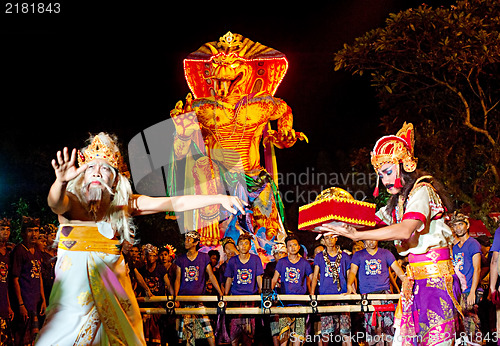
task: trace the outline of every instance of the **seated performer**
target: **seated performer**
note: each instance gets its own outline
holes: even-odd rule
[[[91,138],[90,145],[78,153],[79,168],[75,166],[77,155],[75,148],[70,154],[67,148],[57,154],[57,159],[51,162],[57,176],[48,194],[48,204],[58,216],[61,226],[58,235],[58,249],[55,280],[50,299],[47,318],[36,345],[102,345],[106,344],[145,345],[141,315],[130,283],[120,245],[123,240],[133,242],[134,231],[131,216],[170,211],[181,211],[219,204],[232,213],[244,210],[240,200],[232,196],[217,195],[166,197],[157,198],[132,194],[127,170],[114,138],[103,132]]]
[[[371,154],[371,161],[381,181],[391,195],[388,205],[380,209],[377,213],[380,225],[385,227],[373,230],[359,231],[348,225],[344,226],[322,225],[322,230],[345,236],[355,240],[375,239],[380,240],[395,240],[396,247],[401,256],[408,256],[409,263],[396,314],[394,344],[413,345],[451,345],[460,334],[461,309],[458,300],[460,296],[460,283],[454,272],[449,249],[453,242],[452,232],[445,222],[443,215],[446,209],[444,203],[444,194],[437,190],[438,184],[432,177],[416,171],[417,161],[414,155],[413,125],[405,123],[396,136],[385,136],[378,140]],[[375,193],[378,194],[378,181]]]

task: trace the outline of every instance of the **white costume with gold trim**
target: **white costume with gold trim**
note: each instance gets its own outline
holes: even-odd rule
[[[100,222],[95,226],[68,224],[60,226],[59,233],[59,242],[55,272],[55,281],[50,297],[50,302],[46,321],[35,344],[40,346],[71,345],[145,345],[141,315],[127,272],[124,258],[120,250],[118,240],[113,240],[114,233],[109,223]]]

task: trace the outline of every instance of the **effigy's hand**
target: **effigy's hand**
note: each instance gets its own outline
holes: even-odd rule
[[[270,143],[274,145],[279,148],[287,148],[293,146],[297,140],[304,140],[308,143],[308,138],[301,132],[296,132],[294,129],[282,128],[277,131],[273,130],[268,130],[267,135],[263,140],[263,144],[266,145]]]
[[[303,132],[296,132],[293,128],[291,129],[283,128],[285,129],[280,129],[278,133],[278,139],[284,143],[290,143],[294,144],[297,140],[305,140],[308,144],[308,139]]]
[[[170,115],[173,119],[174,118],[180,114],[184,113],[183,101],[178,101],[175,106],[175,108],[170,111]]]
[[[267,134],[263,139],[263,145],[265,146],[269,144],[275,144],[277,141],[277,134],[275,130],[269,130],[268,129]]]
[[[220,195],[219,194],[220,198],[220,202],[219,202],[225,209],[233,214],[235,214],[239,211],[243,214],[245,214],[245,210],[244,206],[248,205],[248,204],[237,197],[236,196]]]
[[[62,151],[58,151],[56,155],[57,159],[53,159],[51,163],[56,175],[56,179],[62,183],[67,183],[75,178],[87,168],[87,164],[82,165],[81,167],[77,168],[75,164],[76,162],[76,149],[73,149],[70,157],[67,146]]]
[[[175,106],[175,108],[170,111],[170,115],[173,119],[174,118],[180,114],[193,111],[192,110],[192,105],[193,97],[191,93],[188,93],[185,100],[186,100],[186,104],[185,107],[182,101],[178,101]]]
[[[195,131],[200,131],[200,127],[197,120],[197,116],[195,112],[191,112],[185,113],[174,118],[174,123],[176,130],[177,136],[186,137],[190,137]]]
[[[309,144],[307,136],[302,132],[295,132],[296,136],[298,140],[303,141],[305,140],[307,144],[308,142]]]

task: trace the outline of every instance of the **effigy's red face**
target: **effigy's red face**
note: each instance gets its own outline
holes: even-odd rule
[[[242,93],[243,91],[239,87],[246,84],[248,81],[248,72],[249,66],[246,64],[244,59],[234,53],[228,54],[220,53],[212,58],[212,76],[207,76],[214,81],[214,88],[219,97],[226,97],[236,92]]]
[[[378,175],[384,185],[389,193],[395,195],[393,194],[397,194],[402,190],[394,187],[395,181],[398,178],[397,175],[396,165],[391,163],[385,163],[378,171]]]

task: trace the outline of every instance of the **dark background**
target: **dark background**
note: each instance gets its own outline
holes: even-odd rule
[[[388,14],[419,5],[420,1],[396,0],[338,0],[319,5],[314,2],[283,3],[247,2],[235,4],[228,2],[149,4],[145,2],[108,4],[77,1],[62,1],[60,14],[7,14],[1,9],[1,107],[2,123],[0,135],[0,215],[12,213],[12,204],[21,198],[44,200],[54,177],[50,161],[61,147],[81,147],[88,134],[103,131],[116,133],[125,147],[129,140],[140,131],[169,117],[169,112],[189,91],[183,75],[182,60],[206,42],[217,40],[229,30],[285,53],[289,62],[289,69],[275,96],[284,99],[293,109],[295,130],[306,133],[310,143],[299,142],[292,148],[277,151],[278,170],[284,174],[304,172],[308,167],[323,171],[349,172],[349,154],[353,149],[371,146],[382,133],[378,125],[381,114],[367,79],[354,78],[349,73],[332,71],[334,53],[367,31],[382,25]],[[426,2],[436,6],[450,1]],[[291,205],[291,214],[296,214],[297,205]]]

